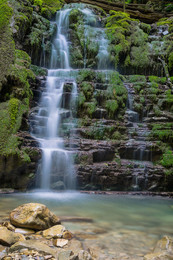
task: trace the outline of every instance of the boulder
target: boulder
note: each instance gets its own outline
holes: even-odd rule
[[[27,240],[18,242],[11,246],[9,250],[10,253],[24,249],[34,250],[34,251],[44,254],[52,255],[53,256],[57,259],[57,256],[58,252],[54,249],[50,247],[44,243],[36,240],[34,240],[30,239],[32,240]]]
[[[62,237],[65,230],[65,227],[61,225],[56,225],[52,227],[41,232],[41,234],[45,237],[49,239],[50,238],[60,238]]]
[[[169,260],[173,259],[173,239],[167,236],[165,236],[160,240],[158,241],[152,253],[148,254],[144,256],[144,260]]]
[[[16,233],[13,232],[9,230],[5,227],[0,227],[0,244],[4,245],[5,246],[10,246],[19,241],[21,241],[25,240],[24,236],[22,234]]]
[[[27,228],[35,230],[43,230],[60,223],[60,222],[59,218],[48,209],[45,205],[36,203],[27,203],[29,204],[24,204],[20,206],[13,210],[10,214],[10,221],[14,226]]]

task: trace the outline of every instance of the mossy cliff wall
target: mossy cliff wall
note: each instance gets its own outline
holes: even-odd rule
[[[63,4],[62,2],[49,0],[41,1],[23,0],[25,1],[12,1],[0,0],[0,86],[0,178],[1,187],[13,187],[22,189],[26,188],[30,180],[34,177],[35,169],[35,164],[38,160],[40,153],[38,147],[30,148],[31,142],[34,142],[28,134],[29,126],[27,120],[33,96],[32,91],[33,86],[37,84],[36,76],[31,69],[31,58],[33,63],[38,63],[44,34],[45,36],[45,41],[48,45],[54,31],[50,27],[50,23],[48,19],[52,18],[55,13]],[[27,134],[28,139],[25,138]],[[32,68],[37,68],[33,66]]]

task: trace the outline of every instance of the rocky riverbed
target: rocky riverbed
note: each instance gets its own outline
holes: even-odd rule
[[[153,245],[148,236],[148,248],[150,248],[150,252],[146,255],[146,243],[145,238],[141,239],[141,254],[137,249],[133,248],[132,244],[137,237],[137,233],[141,233],[141,238],[143,231],[128,232],[126,228],[120,230],[123,235],[123,244],[118,232],[107,232],[108,227],[106,224],[101,227],[94,230],[89,230],[89,227],[93,220],[89,218],[72,217],[68,216],[59,218],[44,205],[39,203],[28,203],[20,206],[11,211],[9,215],[4,218],[0,225],[0,259],[6,260],[19,259],[33,259],[40,260],[44,259],[73,260],[93,260],[97,259],[102,260],[114,259],[119,260],[128,259],[153,260],[157,259],[161,260],[172,259],[173,253],[173,241],[171,237],[165,236],[154,245]],[[85,227],[85,231],[81,230],[77,232],[70,232],[65,226],[61,224],[61,218],[63,223],[70,221],[78,222],[82,222]],[[104,236],[105,245],[97,242],[96,237],[99,236]],[[103,253],[104,250],[109,242],[112,254],[110,250],[107,254]],[[133,256],[131,255],[132,247],[134,252],[135,251]],[[116,240],[114,240],[115,234],[116,236]],[[129,252],[126,251],[128,247]]]

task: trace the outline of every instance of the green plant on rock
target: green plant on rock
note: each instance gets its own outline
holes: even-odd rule
[[[140,83],[143,82],[141,83],[146,83],[146,77],[142,75],[130,75],[129,78],[129,82],[132,83],[138,83],[136,82]]]
[[[91,82],[91,81],[95,80],[96,76],[95,71],[87,69],[82,69],[84,70],[79,71],[77,78],[77,82],[80,83],[84,82],[82,81],[87,81]]]
[[[168,61],[169,70],[172,70],[173,68],[173,52],[172,52],[169,54]]]
[[[13,128],[16,122],[17,117],[19,112],[20,101],[18,99],[14,98],[12,98],[11,100],[10,98],[9,105],[9,111],[11,122],[11,127]]]
[[[91,83],[83,81],[80,86],[81,89],[84,94],[87,101],[89,101],[91,98],[93,94],[93,87]]]
[[[115,114],[118,109],[118,102],[115,100],[107,100],[106,103],[106,108],[108,112],[109,117],[111,118],[115,118]]]
[[[167,149],[163,155],[161,162],[162,166],[166,167],[167,168],[173,167],[173,151],[169,149]]]
[[[86,100],[85,95],[84,96],[83,92],[80,92],[78,96],[78,104],[79,108],[83,107],[84,104]]]
[[[39,6],[41,7],[43,3],[43,0],[34,0],[34,5]]]
[[[96,108],[97,102],[95,101],[93,102],[91,102],[87,103],[87,114],[88,114],[91,119],[93,115],[96,110]]]

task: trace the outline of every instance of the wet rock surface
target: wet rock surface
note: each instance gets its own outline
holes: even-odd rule
[[[30,204],[25,204],[12,211],[10,214],[10,220],[12,224],[5,222],[0,227],[0,255],[1,259],[36,259],[43,259],[76,260],[90,260],[95,259],[90,255],[89,251],[83,250],[82,244],[77,240],[72,238],[72,234],[70,231],[66,230],[64,226],[59,225],[55,225],[58,219],[55,215],[48,210],[44,205],[40,204],[28,203]],[[43,231],[35,233],[32,229],[18,228],[22,225],[31,227],[35,229],[44,229]],[[44,228],[53,224],[53,227],[46,229]],[[16,230],[13,226],[15,218],[15,225],[17,226]],[[46,222],[41,224],[40,221]],[[39,217],[37,216],[39,211]],[[21,233],[16,233],[18,231]]]
[[[49,210],[45,205],[36,203],[27,203],[29,204],[24,204],[13,210],[10,214],[10,220],[13,225],[17,227],[21,227],[28,228],[36,230],[42,230],[50,227],[59,223],[60,223],[60,221],[58,217],[56,215],[49,211]]]

